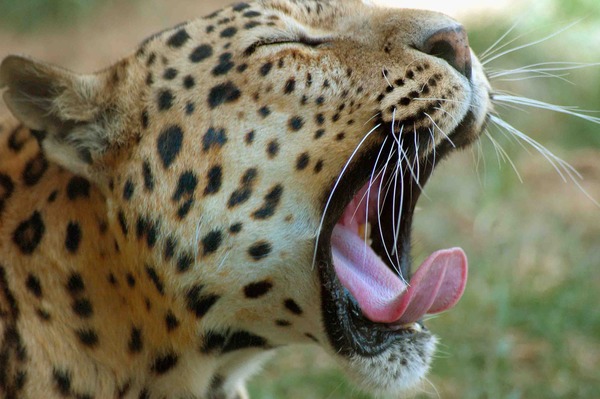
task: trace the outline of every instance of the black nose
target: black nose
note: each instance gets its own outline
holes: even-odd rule
[[[448,62],[454,68],[463,75],[470,79],[472,71],[471,54],[467,35],[465,30],[462,26],[458,25],[452,27],[441,29],[435,32],[427,38],[419,50],[425,53],[442,59]]]

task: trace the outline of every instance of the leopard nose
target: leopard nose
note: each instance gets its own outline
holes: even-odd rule
[[[448,62],[454,68],[463,75],[470,79],[472,71],[471,53],[467,35],[465,29],[460,25],[456,25],[451,27],[446,27],[437,31],[432,34],[423,42],[422,46],[419,50],[425,53],[442,59]]]

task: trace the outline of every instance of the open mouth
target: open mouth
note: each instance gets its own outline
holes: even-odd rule
[[[436,147],[437,161],[430,157],[420,157],[415,163],[409,156],[382,163],[379,156],[367,154],[355,162],[341,181],[331,200],[335,208],[324,232],[330,239],[322,239],[317,248],[323,285],[324,317],[330,341],[341,354],[377,355],[402,336],[418,333],[422,330],[420,320],[427,314],[438,313],[452,308],[463,295],[467,278],[467,257],[461,248],[454,248],[435,251],[411,274],[410,237],[413,216],[417,201],[437,162],[455,148],[446,142]],[[471,119],[467,117],[455,133],[472,127],[466,125]],[[409,155],[409,148],[401,152]]]

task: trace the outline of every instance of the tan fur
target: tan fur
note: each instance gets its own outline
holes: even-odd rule
[[[477,109],[474,125],[480,129],[489,108],[488,86],[479,64],[475,64],[472,87],[443,60],[415,51],[411,44],[454,22],[439,14],[408,10],[391,11],[367,6],[357,0],[342,0],[318,3],[310,1],[264,0],[242,11],[226,9],[213,18],[196,20],[151,38],[137,53],[97,74],[84,76],[22,58],[7,58],[0,69],[0,86],[8,87],[3,96],[19,122],[6,116],[0,127],[0,174],[11,180],[12,192],[0,184],[0,229],[0,266],[5,278],[0,280],[0,354],[7,362],[0,365],[0,396],[27,398],[95,397],[159,398],[163,397],[232,398],[244,393],[243,382],[273,347],[316,341],[335,356],[325,331],[321,313],[321,280],[311,260],[325,197],[358,144],[374,126],[377,115],[386,123],[416,115],[424,102],[413,101],[393,114],[388,109],[437,74],[440,78],[427,97],[446,97],[445,112],[431,114],[439,130],[451,133],[469,109]],[[359,375],[369,389],[393,393],[404,392],[424,378],[436,341],[427,331],[414,343],[405,341],[374,359],[337,357],[351,374]],[[223,343],[213,351],[201,352],[213,333],[226,334],[238,331],[263,338],[267,343],[221,354]],[[324,39],[320,47],[286,44],[259,47],[251,56],[243,53],[256,39],[282,35],[296,41],[299,35]],[[14,241],[20,225],[35,221],[34,214],[43,221],[44,230],[29,254]],[[409,354],[410,365],[395,369],[395,377],[383,370],[386,357],[400,348]],[[176,141],[175,125],[182,131],[181,147],[172,158],[158,150],[161,136]],[[218,84],[230,84],[226,97],[239,89],[237,97],[210,107],[210,93]],[[272,284],[268,293],[256,298],[245,297],[245,287],[258,282]],[[24,177],[30,160],[48,167],[33,184]],[[389,83],[401,78],[414,69],[414,79],[379,100]],[[283,189],[274,213],[260,217],[276,187]],[[200,45],[211,45],[212,54],[198,63],[189,59]],[[211,71],[224,62],[220,57],[227,52],[234,66],[222,76]],[[233,194],[251,187],[250,197],[234,206],[227,206]],[[213,140],[204,148],[209,129],[226,134],[225,143]],[[364,142],[363,151],[380,146],[382,138],[374,134]],[[76,222],[81,238],[72,252],[68,240]],[[188,302],[194,294],[208,312],[198,315]],[[197,184],[177,195],[178,183],[193,176]],[[19,240],[34,243],[36,231],[24,228]],[[187,37],[179,47],[168,43],[183,29]],[[29,129],[45,131],[41,150]],[[76,175],[85,176],[90,185],[70,186]],[[83,288],[68,287],[74,274],[85,284]],[[144,163],[152,170],[151,189],[146,181]],[[302,315],[289,310],[289,299],[301,307]],[[267,245],[271,249],[263,259],[252,258]],[[298,169],[298,159],[307,153],[307,167]],[[166,327],[167,314],[177,319],[177,326]],[[244,17],[244,11],[260,11],[259,17]],[[426,118],[413,128],[434,126]],[[244,178],[253,169],[256,174],[245,187]],[[291,127],[293,118],[301,118],[301,129]],[[9,142],[16,137],[22,146],[16,151]],[[238,30],[230,37],[221,33],[228,27]],[[291,93],[284,94],[291,77],[295,86]],[[193,88],[183,86],[187,76],[194,80]],[[435,145],[444,140],[444,135],[436,131]],[[188,208],[183,218],[177,215],[187,203]],[[241,232],[232,232],[236,223],[242,223]],[[244,27],[250,21],[260,21],[256,27]],[[159,291],[152,278],[160,279]],[[128,225],[124,233],[120,217]],[[177,241],[170,252],[170,240]]]

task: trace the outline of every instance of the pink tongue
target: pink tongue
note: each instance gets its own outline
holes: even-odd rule
[[[467,278],[467,258],[462,249],[458,248],[436,251],[425,260],[411,278],[408,287],[374,252],[355,232],[338,224],[334,229],[332,239],[332,248],[334,265],[337,275],[344,287],[348,289],[358,303],[364,315],[371,321],[385,323],[407,324],[419,320],[423,315],[441,312],[454,306],[463,294]]]

